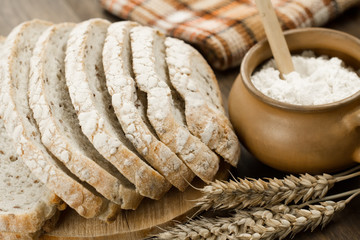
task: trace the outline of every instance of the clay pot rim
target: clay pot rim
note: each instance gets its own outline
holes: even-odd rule
[[[245,55],[242,62],[240,69],[241,80],[250,93],[263,102],[274,107],[282,109],[291,111],[312,112],[321,112],[330,110],[338,108],[352,103],[360,98],[360,90],[352,95],[348,97],[338,101],[330,103],[318,105],[296,105],[282,102],[269,97],[265,95],[256,88],[252,83],[250,79],[246,73],[246,66],[256,50],[257,51],[265,45],[269,43],[266,38],[253,46]],[[299,34],[312,32],[316,32],[320,31],[329,34],[335,34],[348,39],[355,42],[360,46],[360,39],[357,38],[347,33],[331,29],[315,27],[310,27],[308,28],[304,28],[298,29],[288,30],[284,32],[285,37],[295,34]]]

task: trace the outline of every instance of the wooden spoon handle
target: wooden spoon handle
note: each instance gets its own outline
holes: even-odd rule
[[[273,7],[271,1],[272,0],[256,0],[257,8],[260,14],[265,31],[268,40],[270,45],[271,50],[278,68],[281,74],[287,74],[294,71],[294,68],[290,52],[285,39],[279,23]]]

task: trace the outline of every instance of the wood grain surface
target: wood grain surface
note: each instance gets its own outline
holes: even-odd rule
[[[79,216],[75,211],[68,209],[62,214],[55,230],[42,236],[41,240],[79,240],[94,239],[98,240],[137,239],[141,239],[158,232],[163,228],[174,224],[179,221],[183,221],[188,217],[194,216],[197,210],[194,206],[195,202],[194,200],[200,197],[200,192],[196,188],[204,187],[204,183],[197,177],[192,183],[193,188],[189,187],[185,192],[181,192],[173,187],[161,200],[157,201],[149,199],[144,199],[136,211],[123,211],[112,224],[107,224],[97,219],[85,219]],[[229,165],[223,163],[216,177],[218,179],[226,179],[229,174]]]
[[[100,17],[105,18],[111,21],[116,21],[120,20],[101,9],[97,0],[0,0],[0,34],[5,36],[18,24],[24,21],[36,18],[47,20],[57,23],[66,21],[71,22],[78,22],[95,17]],[[347,240],[360,239],[360,197],[357,197],[340,213],[335,217],[327,227],[322,230],[318,229],[312,233],[309,231],[296,235],[295,240]],[[175,211],[179,216],[183,212],[192,209],[191,201],[184,201],[188,198],[172,190],[165,201],[169,208],[163,208],[158,212],[149,210],[146,206],[156,206],[156,203],[146,200],[143,208],[147,209],[142,218],[131,220],[141,225],[148,219],[152,219],[153,223],[161,225],[165,215],[170,211]],[[243,151],[240,163],[234,172],[240,177],[280,177],[285,175],[283,173],[276,171],[265,166],[255,159],[245,151]],[[94,231],[103,231],[105,235],[107,231],[116,231],[117,227],[111,227],[101,223],[91,224],[95,220],[76,222],[70,220],[79,218],[71,211],[66,211],[60,220],[58,229],[53,233],[49,235],[46,239],[55,239],[50,237],[62,229],[73,229],[71,225],[76,225],[78,232],[82,232],[82,234],[90,234]],[[327,27],[344,31],[360,38],[360,5],[349,10],[339,17],[325,26]],[[227,98],[232,84],[238,73],[238,68],[216,73],[218,78],[225,106],[227,109]],[[360,179],[355,179],[337,185],[330,193],[335,193],[337,192],[360,187]],[[103,239],[130,239],[130,238],[119,235],[111,238],[111,234]],[[140,230],[133,235],[132,239],[139,239],[143,237],[143,233]],[[189,189],[191,198],[196,197],[198,193],[194,189]],[[126,214],[119,217],[126,219],[122,222],[126,224],[131,216]],[[131,229],[135,226],[126,225],[127,228]],[[70,236],[76,234],[69,231]],[[79,239],[75,237],[71,240]]]

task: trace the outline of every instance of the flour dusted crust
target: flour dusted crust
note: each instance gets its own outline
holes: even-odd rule
[[[183,115],[181,111],[181,103],[178,98],[173,97],[168,78],[166,71],[165,55],[164,36],[158,32],[148,27],[135,27],[131,29],[131,45],[133,61],[133,66],[136,82],[140,90],[147,93],[148,106],[147,107],[147,115],[157,134],[161,140],[165,144],[180,157],[195,174],[203,180],[207,182],[213,180],[219,166],[219,158],[198,138],[192,135],[186,127]]]
[[[36,42],[40,35],[52,24],[37,20],[33,20],[19,25],[11,32],[6,41],[4,47],[2,64],[3,76],[1,89],[0,106],[0,115],[3,117],[6,130],[16,145],[17,153],[35,176],[41,181],[52,191],[80,214],[84,217],[89,218],[96,216],[103,211],[103,202],[101,198],[95,195],[76,181],[68,171],[56,159],[49,155],[44,146],[41,144],[40,135],[30,110],[27,97],[28,85],[29,61]]]
[[[119,22],[111,25],[108,30],[103,52],[103,60],[108,88],[112,98],[112,102],[116,114],[121,124],[122,128],[129,140],[133,143],[135,147],[153,167],[157,170],[172,184],[179,189],[183,191],[193,179],[194,175],[192,172],[167,146],[157,139],[146,124],[140,108],[141,103],[137,94],[136,83],[132,76],[130,41],[129,32],[132,27],[138,26],[138,24],[131,22]]]
[[[102,50],[106,35],[107,28],[110,24],[108,21],[100,19],[91,19],[76,26],[70,35],[68,42],[65,61],[66,65],[66,81],[69,88],[70,96],[77,112],[80,124],[84,133],[93,144],[98,151],[109,161],[131,182],[135,185],[136,189],[141,195],[154,199],[158,199],[169,190],[171,184],[162,176],[143,161],[136,153],[136,151],[132,145],[126,138],[112,108],[111,101],[111,97],[106,88],[105,78],[102,63]]]
[[[204,59],[194,48],[182,41],[174,38],[167,37],[165,41],[166,51],[166,59],[168,66],[171,83],[185,101],[185,114],[188,127],[191,133],[198,137],[213,150],[223,157],[227,162],[236,167],[240,154],[240,144],[230,122],[225,115],[221,102],[221,97],[219,88],[214,74]]]
[[[41,133],[41,139],[44,144],[58,159],[62,161],[69,170],[83,181],[85,181],[95,188],[98,192],[111,201],[117,204],[123,204],[123,209],[126,206],[131,209],[135,209],[141,201],[141,197],[135,192],[135,188],[124,177],[119,176],[125,185],[117,178],[111,174],[111,166],[106,166],[106,160],[99,154],[96,151],[86,137],[82,134],[65,82],[64,71],[65,48],[69,33],[76,24],[64,23],[63,24],[55,25],[46,30],[37,43],[35,47],[31,61],[29,101]],[[97,163],[98,161],[104,168]],[[123,198],[124,195],[129,196]]]

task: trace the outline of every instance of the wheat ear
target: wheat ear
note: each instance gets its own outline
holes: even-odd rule
[[[177,225],[166,232],[161,233],[157,235],[157,239],[220,239],[261,240],[282,239],[289,235],[293,236],[299,232],[304,231],[309,229],[313,230],[320,225],[323,227],[331,220],[334,214],[342,210],[351,199],[360,193],[358,189],[352,196],[345,200],[336,202],[330,201],[322,202],[316,205],[310,205],[306,208],[299,208],[299,206],[276,205],[266,208],[255,208],[248,210],[236,210],[232,216],[225,218],[210,218],[200,217],[199,219],[193,220],[183,225]]]
[[[341,181],[354,177],[359,176],[360,172],[357,172],[346,175],[340,175],[335,177],[327,174],[313,176],[308,174],[304,174],[297,177],[291,175],[281,179],[274,178],[272,179],[242,179],[226,181],[221,181],[217,180],[213,182],[201,189],[203,196],[197,200],[197,206],[200,207],[200,211],[212,208],[218,210],[235,208],[242,209],[250,207],[255,207],[268,206],[283,203],[287,204],[293,201],[297,203],[300,201],[305,202],[311,199],[320,198],[324,197],[330,188],[332,188],[335,183]]]

